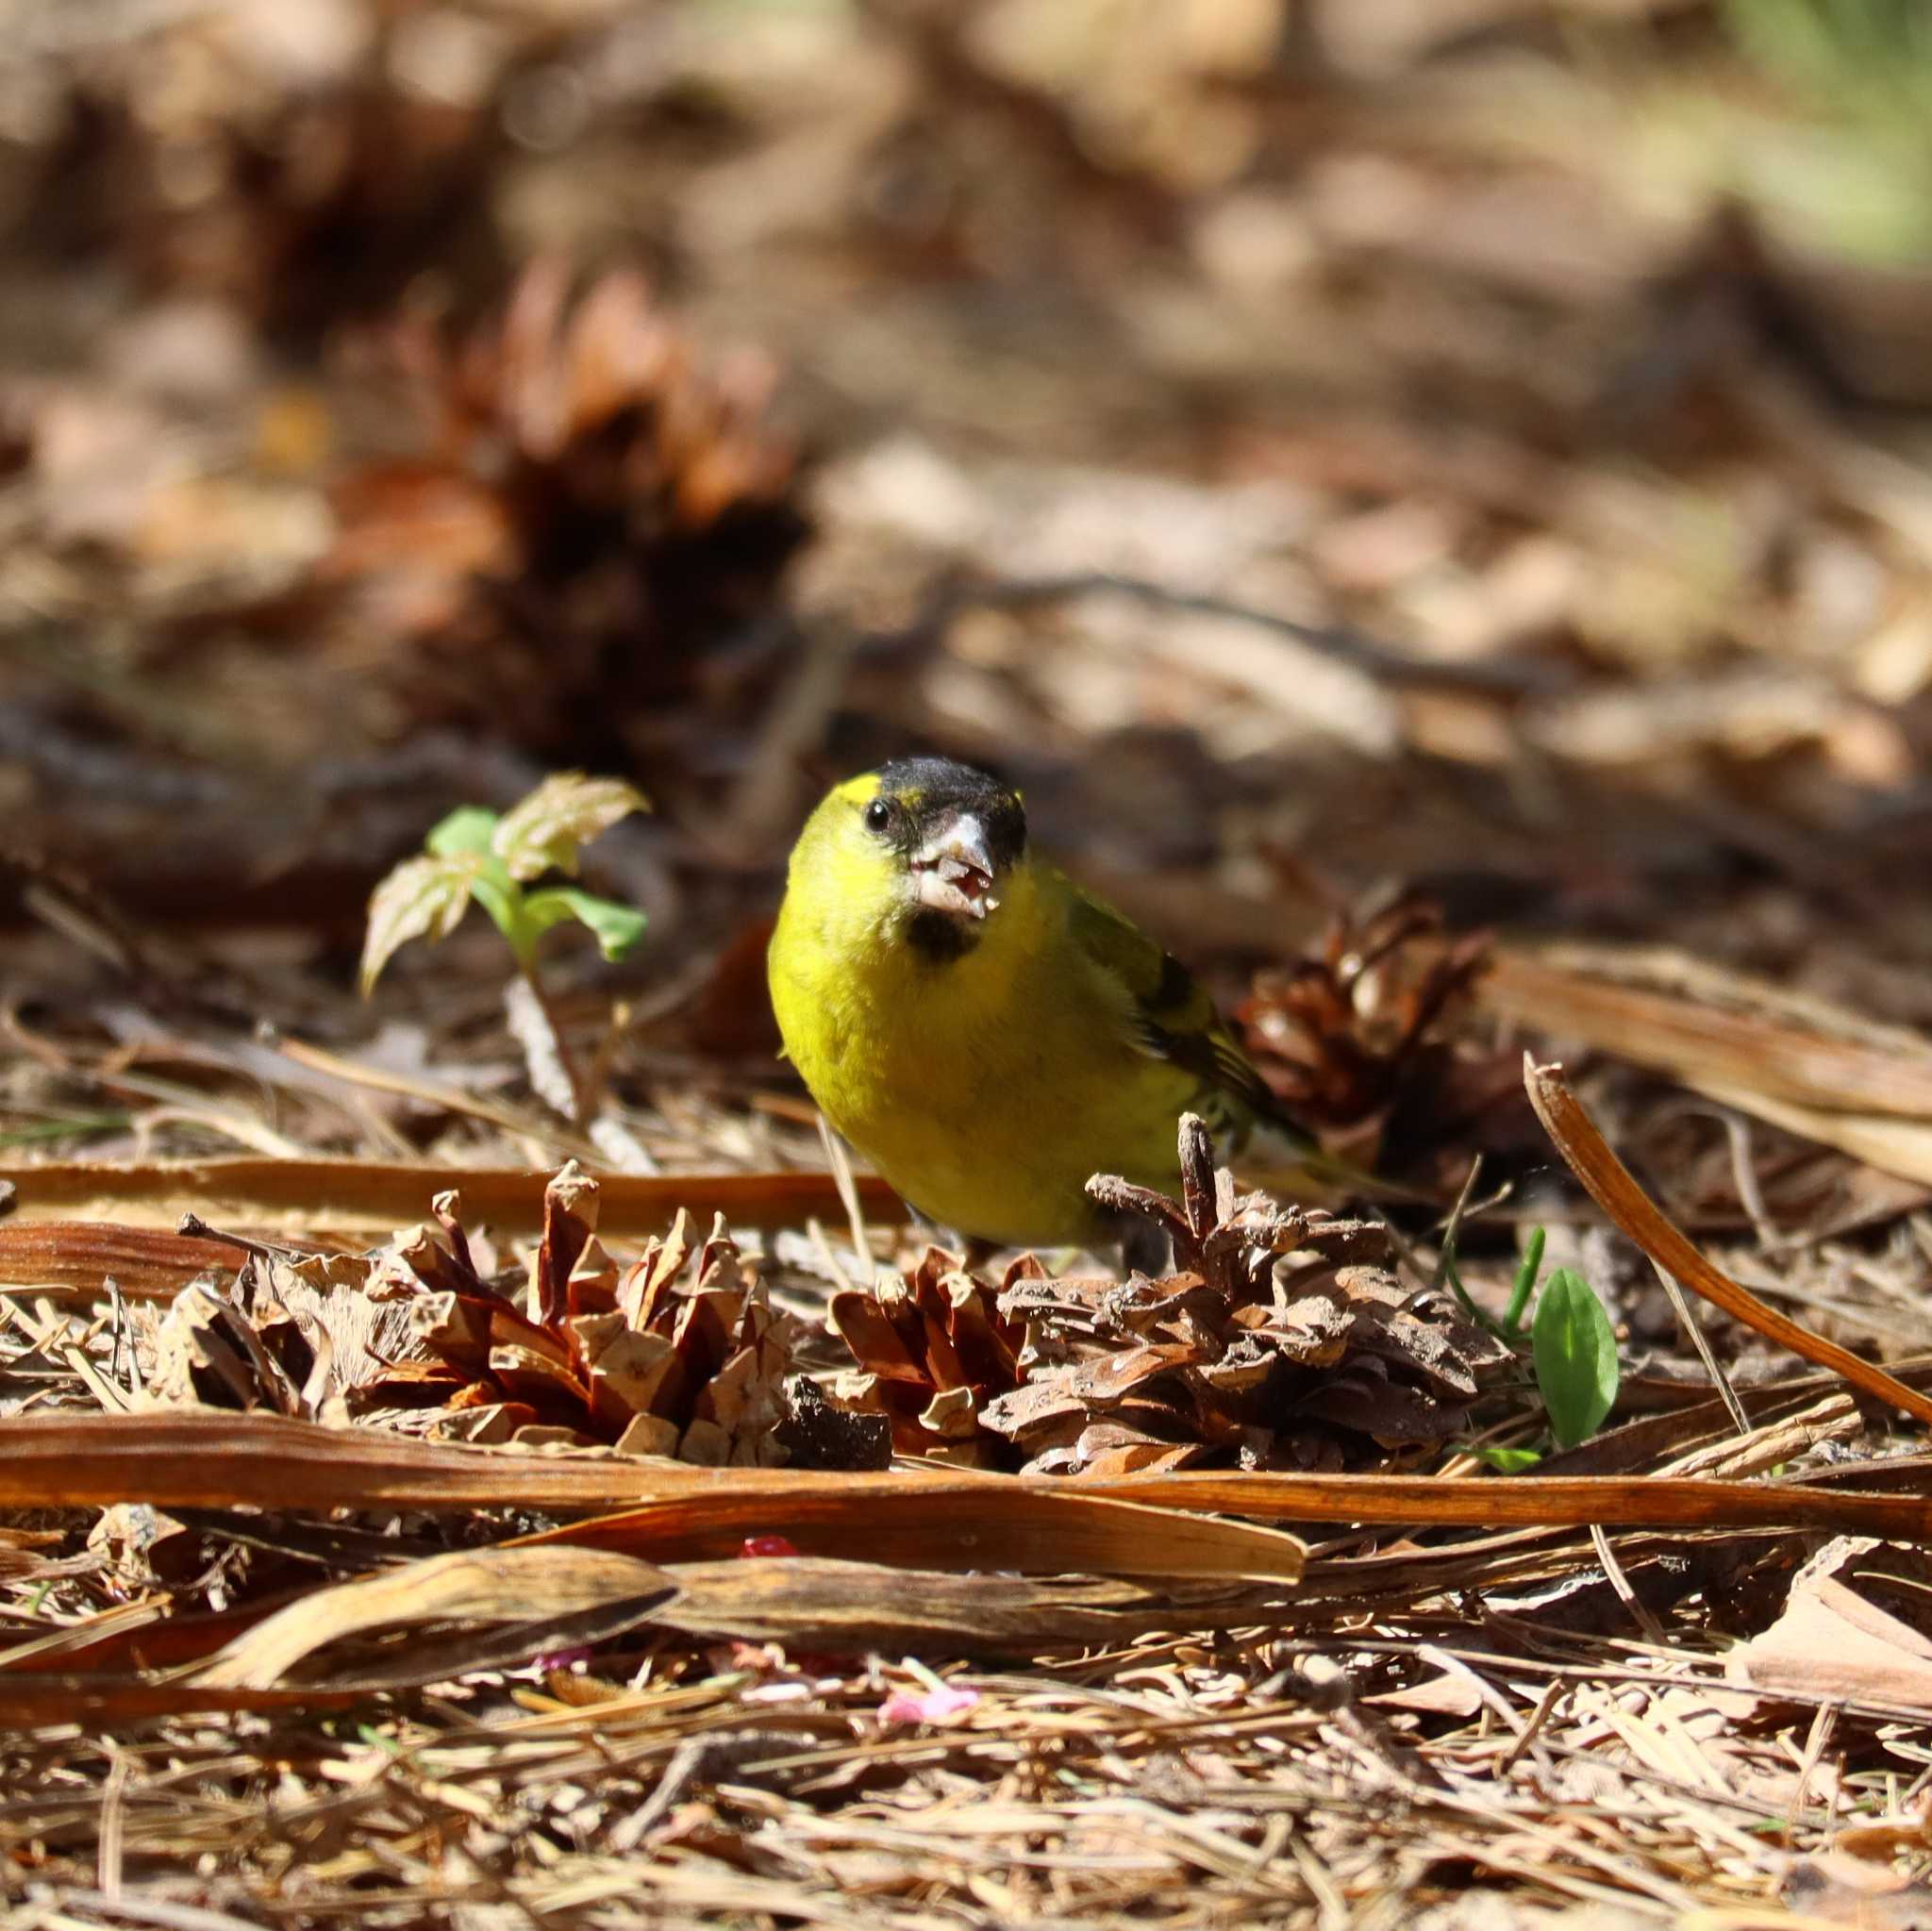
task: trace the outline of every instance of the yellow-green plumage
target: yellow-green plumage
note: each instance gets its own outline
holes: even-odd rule
[[[990,908],[930,930],[913,896],[912,841],[962,811],[1008,810],[1024,841],[1018,800],[977,773],[930,759],[885,770],[869,774],[836,788],[820,805],[797,841],[768,960],[772,993],[787,1052],[831,1124],[923,1214],[960,1233],[1013,1245],[1092,1244],[1109,1232],[1083,1188],[1090,1175],[1108,1171],[1171,1193],[1177,1180],[1176,1118],[1191,1109],[1239,1140],[1271,1099],[1203,992],[1160,947],[1027,850],[991,873]],[[883,817],[889,804],[899,823],[891,836],[867,827],[867,808]]]

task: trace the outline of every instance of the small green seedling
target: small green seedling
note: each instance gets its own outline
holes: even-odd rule
[[[623,781],[568,773],[552,775],[504,815],[469,806],[453,810],[427,835],[424,855],[402,861],[377,885],[371,896],[358,977],[365,998],[396,950],[416,938],[442,939],[455,929],[473,900],[482,906],[510,946],[519,973],[531,979],[539,943],[551,928],[573,918],[591,930],[606,958],[620,959],[637,944],[645,927],[643,913],[564,884],[525,888],[550,871],[575,875],[579,848],[634,811],[650,808],[641,794]]]
[[[1471,1299],[1457,1273],[1453,1232],[1444,1238],[1442,1273],[1468,1315],[1513,1346],[1522,1344],[1525,1314],[1535,1294],[1535,1311],[1528,1337],[1536,1375],[1557,1447],[1569,1448],[1589,1438],[1602,1423],[1613,1405],[1621,1379],[1613,1328],[1603,1304],[1585,1279],[1573,1269],[1557,1269],[1535,1292],[1547,1240],[1541,1226],[1531,1231],[1506,1311],[1500,1322],[1483,1312]],[[1490,1451],[1491,1457],[1526,1451]]]
[[[1608,1415],[1619,1387],[1619,1369],[1613,1327],[1600,1300],[1582,1275],[1568,1268],[1554,1271],[1538,1297],[1532,1331],[1532,1349],[1538,1382],[1557,1448],[1570,1448],[1589,1438]]]

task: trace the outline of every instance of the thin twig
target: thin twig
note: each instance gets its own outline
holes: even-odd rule
[[[1663,1267],[1654,1259],[1651,1263],[1682,1329],[1688,1336],[1717,1390],[1739,1434],[1747,1437],[1752,1433],[1752,1425],[1729,1377],[1717,1359],[1707,1338],[1678,1284]]]
[[[1456,1256],[1457,1236],[1469,1200],[1480,1175],[1482,1157],[1478,1154],[1473,1160],[1443,1227],[1437,1264],[1430,1280],[1431,1289],[1440,1288],[1445,1280],[1466,1315],[1480,1325],[1490,1325],[1488,1319],[1474,1302],[1460,1277]]]
[[[1641,1600],[1617,1559],[1607,1536],[1600,1524],[1589,1524],[1589,1534],[1599,1561],[1612,1589],[1642,1630],[1647,1640],[1660,1645],[1667,1645],[1668,1638],[1655,1616]]]
[[[1569,1694],[1570,1686],[1563,1678],[1556,1677],[1547,1684],[1529,1718],[1498,1767],[1498,1779],[1507,1775],[1532,1746],[1554,1712],[1558,1702]]]
[[[845,1209],[856,1255],[861,1266],[871,1266],[871,1248],[851,1161],[847,1150],[824,1115],[818,1115],[819,1132],[839,1197]]]

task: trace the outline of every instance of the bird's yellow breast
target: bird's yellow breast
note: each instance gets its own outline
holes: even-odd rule
[[[770,952],[771,991],[787,1051],[832,1124],[921,1212],[957,1232],[1013,1244],[1091,1243],[1103,1231],[1083,1186],[1093,1172],[1109,1172],[1170,1190],[1175,1179],[1174,1121],[1200,1087],[1194,1075],[1137,1047],[1130,995],[1091,961],[1067,930],[1073,891],[1050,867],[1027,858],[1000,880],[999,901],[961,957],[938,960],[896,935],[864,853],[802,842]]]

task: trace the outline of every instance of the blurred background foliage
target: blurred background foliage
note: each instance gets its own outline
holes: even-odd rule
[[[1857,894],[1923,850],[1932,681],[1932,499],[1925,474],[1932,234],[1932,25],[1906,0],[10,0],[0,78],[0,794],[36,850],[143,906],[349,920],[372,879],[455,802],[505,804],[562,761],[638,776],[662,808],[635,842],[658,899],[652,944],[719,943],[774,876],[804,802],[829,773],[910,747],[991,760],[1024,781],[1046,833],[1159,925],[1266,957],[1296,895],[1421,881],[1458,924],[1498,917],[1635,930],[1709,916],[1711,942],[1784,970],[1804,953],[1777,892]],[[1923,937],[1876,884],[1861,941],[1890,958]],[[1086,573],[1119,574],[1238,612],[1076,592]],[[1241,610],[1350,634],[1341,650],[1241,620]]]

